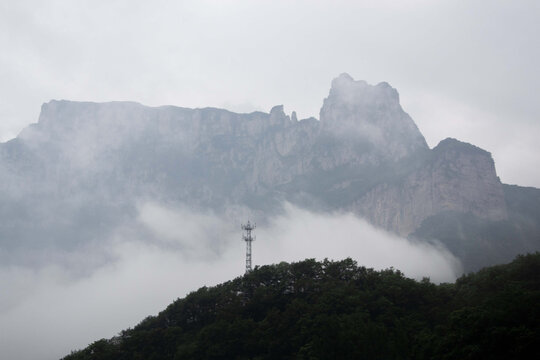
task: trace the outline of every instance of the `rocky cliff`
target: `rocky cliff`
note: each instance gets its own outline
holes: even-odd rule
[[[370,85],[363,81],[355,81],[347,74],[342,74],[337,78],[333,80],[329,95],[324,101],[320,114],[321,125],[323,132],[328,136],[334,136],[339,139],[342,147],[346,148],[345,144],[363,146],[363,151],[356,152],[353,161],[364,159],[377,164],[384,160],[396,161],[408,157],[417,152],[428,148],[424,138],[409,115],[404,112],[400,105],[398,92],[387,83],[380,83],[375,86]]]
[[[332,82],[330,93],[321,110],[321,120],[307,119],[299,121],[285,114],[283,106],[276,106],[268,113],[238,114],[215,108],[189,109],[169,106],[152,108],[129,102],[97,103],[83,103],[64,101],[52,101],[43,105],[38,123],[24,130],[14,142],[3,145],[3,153],[11,153],[16,160],[9,162],[6,154],[3,164],[9,168],[2,175],[22,174],[28,180],[41,179],[32,188],[37,191],[46,183],[56,187],[59,192],[77,191],[81,187],[110,188],[133,195],[142,192],[174,194],[180,198],[193,194],[202,203],[225,197],[237,199],[252,195],[257,196],[294,187],[295,182],[304,177],[327,177],[332,173],[346,170],[358,177],[367,179],[371,176],[366,170],[390,165],[428,149],[425,140],[410,117],[401,108],[397,91],[384,82],[374,87],[343,74]],[[11,181],[12,186],[17,186],[20,181]]]
[[[491,154],[472,145],[448,138],[442,141],[431,152],[425,161],[410,173],[399,180],[393,179],[378,185],[354,202],[352,209],[366,217],[373,223],[403,235],[408,235],[415,231],[426,218],[445,211],[452,211],[471,214],[485,220],[494,221],[504,220],[508,217],[502,184],[496,174],[494,163]]]
[[[39,121],[23,131],[18,138],[0,145],[0,240],[3,248],[32,243],[38,235],[43,244],[71,244],[97,238],[121,218],[131,216],[135,200],[143,198],[222,210],[235,205],[247,206],[263,213],[276,211],[276,205],[282,200],[320,209],[353,211],[381,227],[402,235],[414,234],[428,218],[449,212],[467,214],[487,222],[507,221],[509,212],[502,185],[497,177],[493,160],[488,152],[453,139],[446,139],[431,151],[415,123],[401,107],[398,92],[386,83],[371,85],[342,74],[334,80],[320,112],[320,119],[297,120],[295,114],[287,115],[282,106],[276,106],[268,113],[239,114],[216,108],[192,109],[168,106],[154,108],[128,102],[97,103],[53,101],[43,105]]]

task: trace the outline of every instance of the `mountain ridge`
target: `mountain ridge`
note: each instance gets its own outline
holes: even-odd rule
[[[92,235],[93,223],[85,224],[83,216],[73,217],[72,213],[86,212],[87,205],[69,199],[91,199],[102,208],[90,217],[98,223],[113,225],[107,218],[119,218],[115,213],[121,209],[128,214],[135,212],[134,199],[144,197],[222,211],[232,206],[246,206],[262,217],[278,210],[279,200],[287,200],[298,205],[328,210],[351,211],[378,226],[403,236],[416,236],[427,240],[438,239],[435,222],[428,220],[449,212],[468,214],[487,224],[506,223],[508,227],[508,245],[528,234],[533,237],[531,248],[540,249],[540,223],[530,220],[531,216],[509,216],[507,198],[490,153],[475,146],[452,139],[445,139],[431,150],[413,120],[401,107],[397,90],[386,83],[372,85],[343,74],[334,80],[320,112],[320,120],[310,118],[299,121],[285,113],[282,105],[274,106],[269,113],[257,112],[242,114],[212,107],[196,109],[172,106],[149,107],[133,102],[115,102],[101,103],[54,100],[43,105],[38,123],[28,127],[14,140],[0,145],[0,212],[5,216],[0,228],[1,248],[17,248],[17,242],[30,244],[44,234],[52,234],[42,242],[56,244],[58,238],[72,238],[75,244],[90,241],[74,232],[77,227],[88,229],[88,237],[97,239],[113,229],[106,227]],[[66,217],[59,223],[41,214],[59,206]],[[485,246],[490,243],[469,234],[472,243]],[[20,217],[10,216],[10,208],[22,208]],[[505,259],[517,255],[516,251],[507,251]],[[526,200],[514,190],[514,199]],[[34,232],[24,223],[33,224]]]

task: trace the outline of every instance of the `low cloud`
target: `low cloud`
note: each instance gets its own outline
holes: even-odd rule
[[[204,211],[194,212],[182,207],[173,207],[149,202],[138,206],[138,216],[132,225],[119,227],[104,244],[106,254],[110,261],[83,275],[75,275],[64,265],[51,265],[32,270],[14,267],[0,269],[0,285],[3,290],[0,300],[0,346],[2,358],[25,359],[55,359],[99,339],[111,337],[123,329],[133,326],[149,314],[156,314],[174,300],[205,285],[212,286],[241,275],[244,270],[244,244],[241,240],[239,221],[226,216]],[[352,214],[342,213],[314,213],[285,203],[283,213],[259,225],[255,232],[257,239],[253,246],[253,261],[255,266],[311,258],[336,260],[351,257],[361,265],[381,269],[392,266],[417,279],[428,276],[434,281],[453,281],[460,272],[459,262],[443,248],[425,243],[414,243],[377,229]],[[95,256],[87,248],[87,257]]]

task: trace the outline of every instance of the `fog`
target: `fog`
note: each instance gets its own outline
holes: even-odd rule
[[[83,252],[68,254],[73,257],[85,257],[87,265],[92,257],[101,258],[105,252],[109,261],[97,265],[82,275],[70,266],[52,263],[36,268],[29,268],[13,266],[0,268],[0,286],[2,293],[0,300],[0,347],[3,359],[56,359],[101,338],[110,338],[122,330],[135,325],[149,315],[155,315],[175,299],[201,287],[215,285],[243,274],[245,265],[245,245],[241,238],[240,222],[247,220],[207,211],[194,212],[186,207],[166,205],[153,202],[140,202],[137,208],[137,216],[132,223],[119,226],[107,238],[102,248],[85,248]],[[402,270],[407,276],[419,279],[426,276],[437,282],[454,280],[461,270],[459,262],[444,249],[434,244],[415,243],[375,228],[363,220],[349,213],[316,213],[285,203],[281,214],[268,219],[250,219],[260,223],[254,233],[257,238],[253,245],[253,262],[256,266],[311,258],[336,260],[351,257],[361,265],[378,269],[392,267]],[[250,209],[242,209],[243,213],[248,214]]]

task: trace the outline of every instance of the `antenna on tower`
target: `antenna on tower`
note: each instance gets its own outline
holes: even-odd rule
[[[255,224],[251,224],[249,220],[248,221],[246,225],[241,225],[242,230],[246,233],[242,235],[242,239],[246,242],[246,273],[250,272],[252,269],[252,258],[251,245],[252,241],[254,241],[256,237],[251,235],[251,231],[255,229],[256,225]]]

